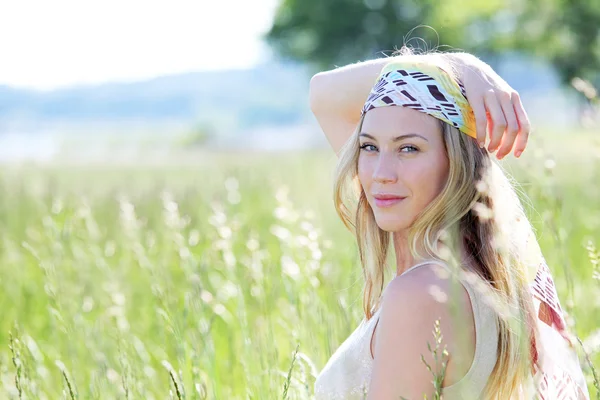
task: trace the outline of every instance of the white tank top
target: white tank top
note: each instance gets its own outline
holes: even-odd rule
[[[315,392],[315,400],[354,399],[366,399],[373,365],[370,346],[373,333],[381,308],[380,306],[370,320],[363,319],[360,324],[338,348],[328,361],[316,379],[314,388]],[[470,297],[474,316],[476,339],[474,359],[466,375],[457,382],[449,386],[443,388],[444,400],[473,399],[480,398],[482,392],[494,367],[497,360],[498,330],[498,320],[496,314],[490,306],[481,298],[482,294],[473,288],[467,280],[460,278]],[[410,267],[403,275],[415,268],[433,262],[446,268],[450,267],[438,260],[429,260]]]

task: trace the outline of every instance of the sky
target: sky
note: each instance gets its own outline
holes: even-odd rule
[[[260,40],[260,35],[269,29],[279,0],[39,0],[0,0],[0,85],[48,90],[75,85],[142,80],[156,76],[194,71],[231,68],[246,68],[256,64],[269,55],[268,47]]]

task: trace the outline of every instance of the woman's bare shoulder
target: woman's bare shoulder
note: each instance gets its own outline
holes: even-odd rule
[[[379,354],[384,363],[408,363],[416,365],[423,365],[420,355],[432,366],[435,361],[428,349],[428,344],[433,347],[435,343],[433,332],[436,321],[438,321],[442,337],[441,350],[445,345],[450,356],[443,386],[451,385],[466,374],[473,359],[475,348],[475,322],[469,294],[463,285],[454,286],[449,274],[440,273],[440,265],[432,263],[423,265],[396,277],[388,284],[382,297],[380,319],[377,328],[375,346],[375,360]],[[455,354],[460,354],[461,362],[452,362]],[[459,343],[459,335],[463,335],[468,341]],[[456,313],[456,304],[462,312]],[[423,375],[415,375],[415,380]],[[393,361],[396,357],[400,357],[397,361]],[[456,329],[460,325],[461,330]]]
[[[422,313],[427,312],[427,317],[424,322],[434,322],[436,318],[444,317],[448,320],[452,319],[452,306],[458,304],[462,304],[462,308],[472,320],[473,314],[471,300],[468,290],[463,284],[455,285],[457,281],[452,278],[449,270],[435,263],[427,263],[392,279],[387,286],[382,296],[382,313],[391,318],[397,315],[403,315],[407,317],[414,317],[410,320],[417,321],[423,319]]]

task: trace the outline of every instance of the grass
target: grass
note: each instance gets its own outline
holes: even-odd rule
[[[360,321],[362,280],[356,245],[335,214],[331,200],[331,179],[335,157],[327,151],[290,154],[213,154],[207,151],[194,163],[153,166],[4,166],[0,172],[0,342],[0,397],[20,399],[90,398],[201,399],[311,399],[314,379],[329,357]],[[600,279],[590,246],[600,246],[600,136],[591,134],[560,134],[543,137],[538,133],[520,160],[504,162],[536,209],[529,212],[571,325],[587,349],[591,363],[600,366]],[[590,364],[583,362],[592,398],[597,393]]]

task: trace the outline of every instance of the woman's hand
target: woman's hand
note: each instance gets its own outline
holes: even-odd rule
[[[514,146],[514,156],[519,157],[526,147],[531,127],[530,122],[522,104],[518,93],[487,64],[468,53],[443,53],[445,57],[449,56],[461,79],[475,116],[476,122],[477,139],[483,148],[486,137],[486,125],[489,126],[490,137],[488,151],[492,152],[498,150],[496,158],[501,159],[509,153]]]

